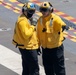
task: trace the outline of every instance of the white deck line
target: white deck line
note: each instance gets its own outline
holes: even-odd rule
[[[21,61],[21,55],[5,47],[1,45],[0,46],[0,64],[6,67],[19,74],[20,75],[21,75],[22,68]],[[41,75],[45,75],[43,67],[39,65],[40,67],[40,73]]]

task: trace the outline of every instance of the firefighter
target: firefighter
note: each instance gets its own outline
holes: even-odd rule
[[[31,24],[31,19],[33,15],[34,14],[36,9],[35,8],[35,4],[30,2],[27,2],[27,4],[26,2],[22,8],[22,14],[19,16],[17,21],[16,22],[14,32],[13,40],[13,44],[17,47],[18,47],[19,50],[21,54],[22,60],[22,69],[23,67],[22,75],[39,75],[39,67],[38,63],[37,50],[39,48],[37,35],[35,26],[34,26],[32,22]]]
[[[63,44],[64,38],[63,33],[64,29],[65,31],[66,25],[59,16],[53,13],[54,9],[53,11],[53,7],[51,3],[49,2],[42,2],[41,6],[40,4],[40,9],[39,9],[42,14],[42,15],[39,19],[37,25],[37,33],[39,40],[39,42],[42,47],[42,60],[44,68],[46,75],[66,75],[65,68],[64,52],[64,48]]]

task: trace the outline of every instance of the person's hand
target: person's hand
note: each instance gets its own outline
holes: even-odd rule
[[[37,54],[40,55],[41,53],[41,51],[39,47],[37,50]]]
[[[66,26],[66,30],[69,30],[71,28],[68,26]]]
[[[37,18],[32,18],[30,19],[31,25],[32,25],[36,26],[37,24]]]
[[[69,26],[62,26],[62,32],[65,30],[69,30]]]

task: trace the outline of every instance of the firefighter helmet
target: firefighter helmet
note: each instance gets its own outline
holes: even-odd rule
[[[30,13],[34,13],[36,8],[35,9],[35,4],[34,3],[28,2],[27,4],[26,2],[22,8],[22,12],[26,11]]]
[[[43,2],[40,7],[40,11],[42,12],[42,11],[46,12],[47,10],[51,10],[49,11],[53,12],[53,7],[51,3],[49,2]]]

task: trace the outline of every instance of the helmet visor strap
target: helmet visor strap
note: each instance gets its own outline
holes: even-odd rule
[[[35,12],[35,10],[28,10],[26,11],[30,14],[34,14]]]
[[[40,8],[41,13],[42,12],[46,12],[50,10],[47,8]]]

